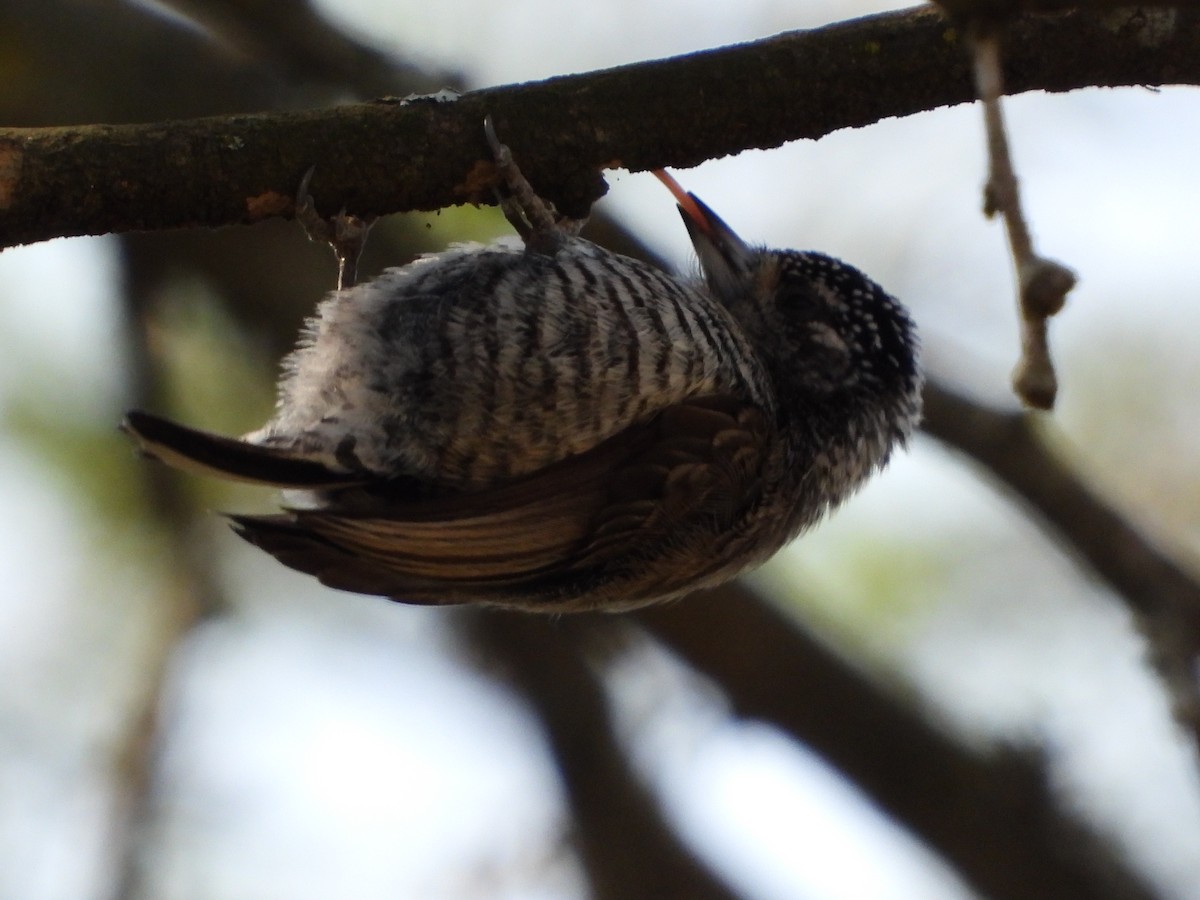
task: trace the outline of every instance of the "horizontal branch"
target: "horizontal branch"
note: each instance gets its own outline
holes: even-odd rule
[[[1150,10],[1193,7],[1197,7],[1197,0],[1149,0],[1134,6],[1127,0],[931,0],[957,21],[994,24],[1007,23],[1024,14],[1038,13],[1045,14],[1084,10],[1096,12],[1105,11],[1117,11],[1144,17]]]
[[[580,217],[604,190],[600,169],[619,166],[635,171],[664,166],[685,167],[750,148],[764,148],[969,100],[973,95],[960,33],[932,7],[889,13],[686,56],[464,94],[455,102],[385,100],[323,110],[233,116],[139,125],[101,125],[35,129],[0,129],[0,247],[72,235],[246,223],[292,213],[294,190],[310,165],[318,168],[311,187],[320,211],[373,215],[490,201],[491,169],[480,123],[488,112],[539,190],[569,215]],[[1064,91],[1083,86],[1200,84],[1200,29],[1191,9],[1148,14],[1132,9],[1126,12],[1078,12],[1016,21],[1006,56],[1006,89]]]

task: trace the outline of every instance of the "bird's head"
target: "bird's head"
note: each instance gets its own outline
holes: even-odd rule
[[[759,248],[744,243],[725,222],[694,195],[684,192],[665,172],[658,176],[673,190],[710,292],[733,315],[760,353],[786,404],[788,390],[801,391],[812,400],[836,394],[886,405],[896,418],[916,419],[921,381],[917,360],[916,329],[902,304],[856,268],[819,253]]]

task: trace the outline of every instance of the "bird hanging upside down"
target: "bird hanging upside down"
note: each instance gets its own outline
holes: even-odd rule
[[[486,129],[500,176],[502,207],[521,235],[484,246],[456,246],[327,297],[284,365],[276,413],[262,428],[238,440],[198,431],[144,412],[130,412],[122,424],[144,453],[184,470],[287,488],[290,505],[277,515],[229,517],[240,536],[331,587],[421,604],[483,603],[533,611],[625,610],[715,585],[766,559],[856,489],[912,433],[921,413],[915,329],[902,305],[857,270],[822,254],[748,247],[712,211],[667,176],[703,269],[703,283],[681,280],[581,239],[538,199],[487,122]]]

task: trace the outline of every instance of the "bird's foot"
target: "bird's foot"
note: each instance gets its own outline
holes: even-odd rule
[[[305,173],[297,190],[294,216],[303,227],[310,240],[329,244],[333,248],[338,264],[338,290],[353,287],[357,280],[357,264],[375,217],[365,218],[346,213],[345,209],[328,219],[321,217],[308,190],[315,169],[314,165]]]
[[[536,250],[549,250],[555,246],[564,234],[572,236],[578,234],[585,221],[560,217],[552,203],[541,198],[524,176],[514,159],[510,148],[498,139],[491,116],[487,115],[484,120],[485,135],[492,152],[498,176],[497,191],[500,207],[506,218],[530,248]]]

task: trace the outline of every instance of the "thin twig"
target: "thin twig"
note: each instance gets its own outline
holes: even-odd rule
[[[968,31],[978,93],[983,107],[989,162],[989,173],[985,188],[984,211],[990,217],[997,213],[1003,216],[1017,274],[1021,328],[1021,355],[1013,374],[1013,388],[1023,401],[1034,408],[1049,409],[1053,407],[1057,391],[1057,380],[1050,354],[1047,336],[1047,320],[1062,309],[1068,293],[1076,282],[1075,275],[1066,266],[1037,254],[1022,208],[1018,183],[1012,161],[1001,108],[1001,98],[1004,93],[999,32],[994,27],[976,23]]]

